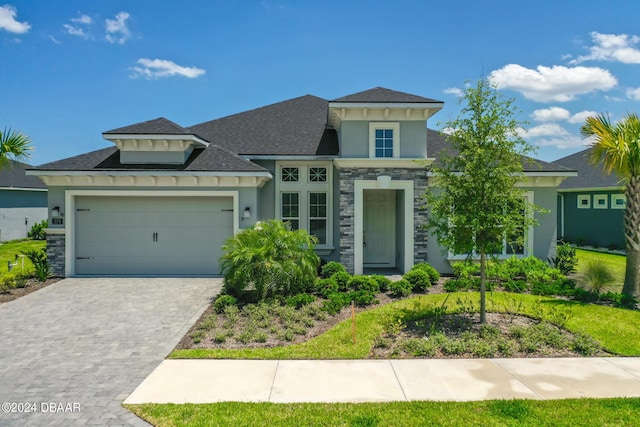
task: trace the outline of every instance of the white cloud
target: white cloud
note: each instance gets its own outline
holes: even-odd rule
[[[127,19],[131,16],[126,12],[119,12],[116,16],[114,20],[106,19],[105,24],[107,35],[106,33],[105,39],[111,43],[124,44],[130,36],[130,31],[127,25]]]
[[[566,149],[580,147],[585,147],[588,143],[587,141],[578,136],[572,135],[567,135],[566,137],[554,138],[548,138],[540,139],[535,141],[534,145],[541,147],[555,147],[561,149]]]
[[[63,24],[63,26],[67,32],[67,34],[78,36],[85,38],[87,38],[87,35],[83,29],[78,27],[75,27],[69,24]]]
[[[444,93],[447,94],[453,94],[454,96],[461,97],[465,94],[464,93],[462,89],[456,87],[452,87],[444,90]]]
[[[640,64],[640,49],[633,47],[640,42],[640,37],[634,35],[620,34],[602,34],[595,31],[590,34],[595,45],[589,48],[590,52],[588,55],[580,56],[569,63],[576,64],[589,60],[604,61],[612,61],[630,64]]]
[[[593,116],[597,116],[598,114],[597,112],[588,110],[584,110],[573,115],[568,119],[568,122],[574,124],[580,124],[584,123],[587,118]]]
[[[491,72],[488,78],[500,88],[505,89],[511,89],[519,92],[528,99],[540,102],[563,102],[570,101],[581,95],[600,90],[609,90],[617,85],[617,79],[607,70],[596,67],[586,67],[580,66],[576,67],[554,66],[550,67],[538,66],[535,70],[526,68],[517,64],[508,64],[502,68]]]
[[[559,121],[566,120],[570,118],[570,112],[564,108],[558,107],[550,107],[550,108],[534,110],[530,115],[534,121],[543,122],[555,121]]]
[[[150,80],[167,77],[180,76],[191,78],[196,78],[205,74],[205,70],[194,67],[184,67],[168,60],[142,58],[137,61],[137,65],[129,69],[132,71],[131,78],[144,78]]]
[[[540,125],[536,126],[530,128],[525,132],[524,137],[531,138],[546,136],[564,136],[569,135],[569,132],[557,123],[545,123]]]
[[[640,101],[640,87],[636,88],[631,88],[627,89],[626,93],[627,97],[631,99]]]
[[[71,18],[70,20],[75,23],[79,24],[88,25],[93,23],[93,21],[91,17],[87,15],[81,15],[80,17],[76,18]]]
[[[29,31],[31,25],[26,22],[18,22],[16,19],[17,13],[17,9],[10,5],[0,6],[0,28],[12,33],[19,34],[23,34]]]

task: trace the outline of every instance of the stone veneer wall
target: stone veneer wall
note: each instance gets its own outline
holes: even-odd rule
[[[378,176],[383,175],[391,176],[393,180],[412,180],[414,184],[414,263],[426,262],[428,258],[427,249],[427,242],[428,230],[424,229],[427,219],[427,209],[423,196],[427,187],[427,178],[425,169],[397,169],[375,168],[344,168],[339,170],[339,177],[340,247],[340,261],[351,274],[354,270],[354,180],[376,180]]]
[[[65,276],[65,234],[47,234],[46,238],[47,242],[47,248],[46,250],[51,269],[51,275],[63,277]]]

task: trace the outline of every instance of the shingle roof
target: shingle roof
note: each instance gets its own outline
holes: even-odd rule
[[[603,170],[602,164],[595,165],[591,165],[588,159],[591,148],[587,149],[554,161],[553,164],[564,166],[578,171],[578,176],[567,179],[559,186],[559,190],[568,189],[591,188],[604,188],[608,187],[617,188],[623,186],[620,177],[614,174],[606,175]]]
[[[374,103],[444,103],[440,101],[411,94],[392,90],[380,87],[374,88],[335,99],[331,102]]]
[[[266,169],[220,147],[210,145],[205,149],[195,149],[185,164],[180,165],[164,164],[121,164],[120,159],[120,154],[117,147],[110,147],[38,166],[36,170],[91,171],[125,170],[200,171],[241,172],[264,172]]]
[[[187,129],[209,142],[226,148],[241,155],[286,155],[297,156],[338,155],[337,133],[333,129],[327,128],[328,101],[311,95],[306,95],[285,101],[192,126]]]
[[[114,129],[109,131],[103,132],[103,135],[116,134],[153,134],[176,135],[191,135],[193,133],[171,121],[163,117]]]
[[[444,133],[431,129],[427,129],[427,156],[431,158],[438,158],[444,155],[454,155],[455,151],[451,147],[451,143],[447,139],[448,135]],[[524,172],[574,172],[575,170],[570,168],[525,156],[521,156]]]
[[[9,164],[7,166],[0,168],[0,188],[23,188],[42,189],[46,189],[46,186],[41,179],[35,176],[30,176],[25,174],[26,169],[31,167],[27,164],[12,160],[9,160]]]

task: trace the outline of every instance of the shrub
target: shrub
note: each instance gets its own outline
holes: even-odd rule
[[[578,262],[578,258],[576,253],[576,249],[567,243],[563,243],[557,246],[556,253],[556,257],[551,259],[553,266],[561,271],[563,275],[568,275],[574,272],[576,266]]]
[[[395,282],[392,282],[389,286],[389,291],[391,296],[399,298],[400,297],[405,297],[411,294],[412,290],[412,286],[411,283],[404,279],[402,279]]]
[[[321,296],[327,299],[330,294],[337,293],[339,289],[338,285],[333,277],[329,278],[320,278],[316,279],[315,290],[316,294]]]
[[[339,262],[331,261],[321,267],[320,272],[320,277],[324,278],[328,278],[339,272],[347,272],[345,267]]]
[[[44,220],[39,223],[33,224],[30,230],[27,235],[30,238],[37,240],[46,240],[46,236],[45,229],[48,228],[48,220]]]
[[[480,266],[470,261],[465,261],[461,262],[457,262],[452,264],[452,268],[454,277],[459,278],[470,278],[476,275],[479,275],[480,271]]]
[[[32,263],[34,265],[36,278],[43,283],[50,275],[50,265],[46,253],[46,249],[36,250],[32,249],[24,252],[24,254]]]
[[[447,292],[451,292],[466,291],[474,289],[479,289],[480,282],[480,278],[468,277],[463,278],[456,278],[450,279],[445,282],[443,286]]]
[[[427,263],[420,263],[413,266],[411,270],[419,270],[424,271],[429,275],[431,284],[434,285],[438,282],[440,278],[440,274],[439,273],[434,267]]]
[[[369,276],[378,283],[378,285],[380,292],[386,292],[388,291],[391,280],[387,277],[383,275],[371,275],[373,276]]]
[[[315,297],[306,293],[301,293],[291,297],[286,300],[286,303],[288,306],[292,306],[298,309],[302,307],[315,301]]]
[[[221,271],[224,276],[224,292],[239,298],[247,297],[247,291],[254,291],[258,300],[276,295],[287,296],[306,290],[313,285],[320,260],[313,250],[317,241],[315,237],[311,236],[304,230],[291,230],[290,225],[278,220],[267,220],[256,224],[248,229],[242,231],[226,241],[223,247],[224,254],[221,258],[220,265]]]
[[[412,286],[412,290],[416,292],[425,292],[431,285],[431,279],[429,274],[425,271],[421,269],[413,269],[403,275],[403,279],[407,280]]]
[[[358,291],[362,290],[369,291],[375,293],[380,292],[380,288],[376,280],[368,276],[357,275],[351,277],[347,284],[347,288],[351,290]]]
[[[550,295],[566,296],[573,295],[575,286],[574,282],[572,280],[565,278],[558,278],[558,279],[546,281],[536,281],[531,286],[531,293],[535,295],[539,295],[552,296]]]
[[[332,274],[331,279],[333,279],[337,285],[339,290],[344,292],[348,290],[348,283],[351,278],[350,274],[346,272],[337,272],[337,273]]]
[[[322,309],[331,315],[339,313],[343,308],[350,304],[351,298],[349,294],[339,293],[334,293],[329,295],[327,300],[323,302]]]
[[[525,292],[529,288],[525,280],[519,279],[516,279],[512,280],[507,280],[506,282],[502,283],[502,286],[505,291],[512,292],[520,293]]]
[[[224,313],[226,306],[235,306],[237,303],[237,299],[230,295],[219,295],[214,302],[214,311],[219,314]]]
[[[599,260],[590,260],[587,264],[583,271],[577,276],[577,281],[579,286],[585,289],[598,293],[606,292],[615,282],[615,277],[608,266]]]
[[[363,307],[373,304],[377,304],[379,301],[375,298],[376,294],[373,291],[361,289],[363,290],[359,290],[349,293],[350,297],[354,302],[356,306]]]

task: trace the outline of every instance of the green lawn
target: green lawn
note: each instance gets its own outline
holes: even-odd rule
[[[382,322],[393,313],[400,314],[406,318],[418,318],[428,310],[442,306],[450,313],[464,307],[465,311],[479,310],[479,294],[475,292],[425,295],[397,302],[359,313],[356,317],[357,341],[355,346],[352,342],[351,320],[347,320],[337,325],[325,333],[300,344],[270,348],[241,349],[237,350],[215,349],[176,350],[170,354],[169,358],[286,359],[359,359],[366,358],[372,347],[375,339],[383,330]],[[501,292],[494,292],[487,295],[487,306],[489,311],[517,313],[546,320],[564,327],[573,332],[580,332],[591,336],[611,352],[627,356],[640,356],[640,340],[637,339],[640,328],[640,311],[636,311],[530,295]]]
[[[19,255],[28,250],[33,249],[39,250],[46,246],[46,241],[38,241],[25,239],[23,240],[16,240],[0,244],[0,279],[9,272],[7,267],[8,261],[15,262],[15,254]],[[32,263],[25,257],[25,270],[33,271],[33,267]],[[19,261],[19,265],[13,271],[21,271],[21,261]]]
[[[419,402],[312,404],[239,403],[235,402],[208,404],[161,404],[125,405],[125,407],[157,427],[183,426],[274,426],[329,426],[378,427],[391,426],[395,427],[414,426],[533,426],[637,426],[640,409],[640,398],[625,399],[578,399],[539,401],[529,400],[511,400],[468,402]]]
[[[581,249],[576,249],[576,252],[578,259],[577,271],[580,272],[589,261],[598,260],[608,266],[613,273],[616,279],[616,284],[613,289],[614,292],[621,292],[624,281],[626,262],[626,256],[624,255],[611,254]]]

